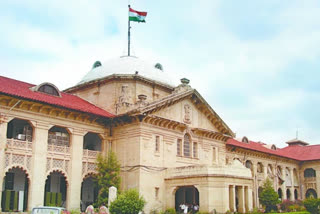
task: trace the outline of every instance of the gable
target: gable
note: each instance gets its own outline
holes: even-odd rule
[[[189,126],[199,128],[205,129],[218,132],[218,128],[213,124],[211,120],[209,120],[207,116],[195,105],[193,103],[190,99],[184,99],[172,105],[166,106],[163,108],[157,111],[152,113],[152,115],[158,116],[164,118],[182,123],[188,124]]]

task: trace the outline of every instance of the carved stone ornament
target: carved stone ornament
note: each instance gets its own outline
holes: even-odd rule
[[[190,124],[191,122],[192,113],[192,109],[191,109],[190,105],[186,104],[184,106],[184,122]]]
[[[130,90],[128,86],[129,85],[122,85],[120,95],[118,98],[118,102],[116,104],[116,109],[117,113],[122,113],[128,110],[128,106],[129,107],[133,104],[131,103],[130,102],[131,98],[130,94]]]

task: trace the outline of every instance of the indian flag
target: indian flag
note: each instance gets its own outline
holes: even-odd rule
[[[141,22],[145,22],[145,17],[147,16],[147,12],[141,12],[134,10],[131,8],[129,8],[129,19],[130,21]]]

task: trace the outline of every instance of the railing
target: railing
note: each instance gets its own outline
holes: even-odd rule
[[[66,154],[67,152],[69,155],[70,151],[70,147],[66,146],[59,146],[51,144],[48,144],[48,152],[58,153],[62,153]]]
[[[85,149],[83,151],[83,158],[92,158],[96,159],[96,157],[99,156],[97,155],[102,153],[99,151],[97,151]]]
[[[316,181],[316,177],[305,177],[304,180],[306,182],[315,182]]]
[[[32,142],[19,140],[15,139],[7,139],[7,149],[17,149],[30,150],[31,152],[32,148]]]

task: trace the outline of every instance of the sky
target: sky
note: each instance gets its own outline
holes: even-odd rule
[[[286,141],[295,138],[298,129],[298,138],[312,144],[320,144],[320,115],[318,109],[320,103],[320,0],[263,0],[259,1],[247,0],[183,0],[178,1],[164,0],[158,1],[130,0],[132,9],[148,12],[146,23],[132,23],[132,50],[134,55],[146,61],[160,62],[169,76],[179,83],[179,78],[188,78],[192,87],[198,90],[207,101],[239,138],[246,136],[251,140],[284,147]],[[61,90],[76,85],[91,68],[96,60],[104,61],[126,54],[127,46],[128,0],[93,0],[89,1],[73,0],[38,1],[34,0],[1,0],[0,5],[0,75],[35,84],[50,82],[54,84]]]

